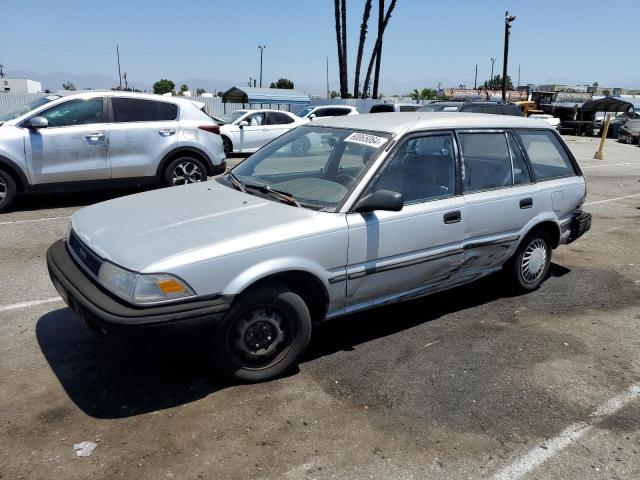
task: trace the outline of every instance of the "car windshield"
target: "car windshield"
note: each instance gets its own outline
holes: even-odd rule
[[[296,113],[296,115],[302,118],[303,118],[312,111],[314,107],[307,107]]]
[[[439,112],[456,111],[460,108],[461,104],[441,103],[431,103],[433,104],[428,104],[421,107],[418,111],[425,112]]]
[[[15,119],[43,105],[59,98],[59,96],[52,95],[52,96],[41,97],[21,106],[18,108],[10,112],[0,116],[0,122],[3,122]]]
[[[260,191],[253,187],[262,187],[263,194],[267,187],[287,194],[296,200],[304,207],[327,211],[335,211],[342,203],[365,169],[389,141],[390,136],[385,133],[372,133],[349,129],[303,126],[289,131],[264,147],[232,170],[234,176],[247,188],[247,192],[253,194]],[[227,176],[225,181],[227,185],[234,186]]]
[[[225,123],[232,123],[234,122],[248,112],[245,110],[237,110],[224,115],[220,117]]]

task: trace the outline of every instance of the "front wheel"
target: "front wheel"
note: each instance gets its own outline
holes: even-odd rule
[[[528,292],[537,289],[547,276],[549,271],[551,260],[552,251],[551,244],[548,234],[542,230],[538,230],[530,233],[524,238],[514,256],[505,266],[505,270],[514,282],[513,285],[517,291]]]
[[[207,173],[205,165],[198,159],[190,157],[181,157],[172,161],[165,170],[164,179],[165,186],[175,186],[202,182],[207,180]]]
[[[15,181],[13,179],[9,174],[2,170],[0,170],[0,212],[7,210],[13,202],[15,198],[17,190]]]
[[[305,352],[311,336],[311,317],[305,301],[295,292],[285,286],[272,286],[258,288],[243,294],[233,305],[215,334],[213,352],[215,366],[227,377],[235,381],[248,382],[259,382],[278,376],[294,366]]]

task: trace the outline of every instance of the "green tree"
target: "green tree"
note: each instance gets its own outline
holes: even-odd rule
[[[420,92],[418,89],[414,89],[409,95],[409,97],[413,100],[418,101],[420,98]]]
[[[339,92],[338,92],[334,90],[333,89],[330,93],[330,98],[336,98],[340,96]]]
[[[502,78],[500,75],[496,75],[490,80],[484,82],[484,89],[491,89],[498,90],[502,88]],[[506,86],[507,90],[513,90],[514,88],[511,78],[508,74],[506,80]]]
[[[204,88],[197,88],[195,92],[197,96],[199,96],[207,92],[205,90]]]
[[[155,94],[162,94],[169,93],[174,91],[175,85],[173,81],[166,79],[161,79],[153,84],[153,89]]]
[[[437,97],[437,92],[435,89],[427,88],[423,88],[420,92],[420,99],[423,100],[427,100],[436,99]]]
[[[178,94],[179,96],[183,96],[189,89],[189,88],[186,84],[182,84],[180,87]]]
[[[610,90],[608,89],[604,89],[602,92],[602,93],[606,98],[606,96],[610,96],[611,94]]]
[[[63,89],[69,91],[75,91],[76,89],[76,88],[73,82],[69,81],[67,82],[62,84]]]
[[[281,78],[276,81],[278,82],[272,82],[269,88],[288,89],[293,89],[294,87],[294,83],[290,80],[285,78]]]

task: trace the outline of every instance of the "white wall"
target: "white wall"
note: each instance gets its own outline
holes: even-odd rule
[[[41,83],[33,80],[27,79],[20,79],[0,78],[0,93],[4,92],[7,93],[42,93],[42,87]]]

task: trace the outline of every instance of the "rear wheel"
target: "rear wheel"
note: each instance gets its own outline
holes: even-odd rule
[[[213,351],[215,365],[223,374],[234,381],[251,382],[259,382],[278,376],[294,366],[305,352],[309,342],[311,333],[311,319],[308,307],[302,298],[295,292],[284,286],[259,287],[244,294],[236,301],[227,314],[223,323],[215,334]]]
[[[207,180],[207,173],[205,165],[198,159],[191,157],[181,157],[170,162],[165,171],[164,178],[164,182],[166,186],[175,186],[202,182]]]
[[[512,278],[514,287],[517,291],[528,292],[537,289],[547,276],[549,271],[551,260],[552,250],[549,236],[544,230],[535,230],[527,235],[523,240],[515,254],[505,267],[505,272]]]
[[[13,178],[6,172],[0,169],[0,212],[7,210],[13,202],[15,198],[17,190],[16,184]]]

